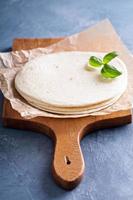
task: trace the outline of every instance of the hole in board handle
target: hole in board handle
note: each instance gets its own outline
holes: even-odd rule
[[[70,158],[69,160],[68,156],[65,156],[64,159],[65,159],[65,163],[68,165],[72,164],[71,163]]]

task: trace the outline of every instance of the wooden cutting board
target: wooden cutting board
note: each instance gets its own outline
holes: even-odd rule
[[[38,117],[31,119],[25,119],[20,116],[19,113],[12,109],[9,101],[5,99],[3,107],[3,123],[5,127],[8,127],[20,129],[30,130],[43,133],[48,135],[54,140],[55,144],[55,150],[53,158],[52,167],[52,172],[55,179],[57,183],[61,186],[66,189],[71,189],[78,185],[82,178],[84,171],[84,161],[82,153],[80,146],[80,141],[83,137],[86,134],[99,129],[114,127],[126,124],[131,122],[131,110],[129,109],[122,111],[118,111],[111,114],[100,116],[90,116],[82,118],[72,119],[59,119],[42,117]],[[15,39],[13,43],[13,50],[30,49],[38,47],[45,47],[56,42],[61,40],[63,38],[58,38],[54,39]]]

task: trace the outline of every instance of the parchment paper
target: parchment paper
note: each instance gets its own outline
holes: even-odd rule
[[[45,54],[62,51],[90,51],[105,52],[116,51],[119,53],[120,57],[125,63],[127,67],[128,73],[128,89],[125,93],[116,103],[109,107],[103,110],[89,114],[88,115],[92,115],[96,116],[98,115],[109,114],[115,111],[123,110],[131,108],[131,98],[133,95],[133,69],[132,71],[133,65],[133,58],[127,48],[125,47],[117,34],[109,21],[110,20],[103,20],[94,26],[82,32],[72,35],[61,41],[46,48],[39,48],[31,50],[14,51],[7,53],[0,53],[0,87],[3,94],[5,98],[9,100],[13,109],[20,113],[21,116],[25,118],[31,118],[39,116],[62,118],[70,117],[73,118],[78,117],[82,117],[87,115],[70,115],[72,116],[54,114],[42,111],[31,106],[16,92],[14,85],[14,79],[17,72],[23,67],[25,63],[34,58],[40,55]]]

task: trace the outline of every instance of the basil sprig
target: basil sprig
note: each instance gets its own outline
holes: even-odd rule
[[[118,56],[117,52],[113,51],[114,52],[111,52],[107,54],[102,58],[104,59],[101,59],[95,56],[91,56],[88,62],[88,66],[90,66],[96,68],[102,67],[101,71],[101,75],[105,78],[115,78],[121,75],[122,73],[113,66],[108,63],[113,59]]]

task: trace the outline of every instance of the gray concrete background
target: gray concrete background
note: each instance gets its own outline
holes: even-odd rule
[[[97,131],[85,137],[81,143],[86,165],[85,175],[81,184],[74,190],[69,192],[62,189],[55,184],[52,178],[50,168],[53,150],[53,145],[51,140],[46,136],[27,131],[23,131],[3,128],[0,122],[0,200],[52,200],[56,199],[61,200],[133,200],[133,124],[107,130]],[[129,49],[133,52],[133,0],[124,1],[120,0],[84,0],[80,1],[74,0],[38,0],[0,0],[0,51],[9,51],[14,37],[52,37],[69,35],[80,31],[105,18],[109,18],[117,31]],[[2,112],[2,95],[0,95],[0,107]]]

